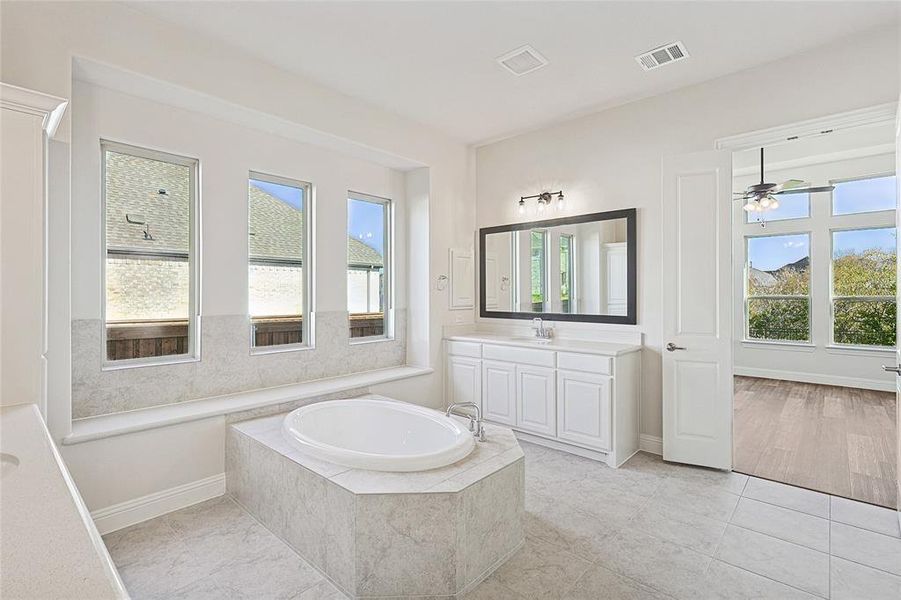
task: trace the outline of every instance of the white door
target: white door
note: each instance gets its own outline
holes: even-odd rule
[[[557,426],[559,438],[590,447],[606,451],[610,449],[611,400],[611,377],[597,374],[558,370],[557,375]]]
[[[511,363],[496,361],[482,361],[482,409],[484,418],[499,423],[515,426],[516,366]]]
[[[668,158],[663,160],[663,237],[663,451],[665,460],[725,469],[732,468],[732,403],[733,399],[731,306],[732,300],[731,271],[731,153],[723,151],[711,151]]]
[[[478,405],[481,400],[481,361],[470,357],[450,356],[448,362],[447,385],[447,401],[448,405],[461,402],[472,402]]]
[[[555,372],[553,368],[546,367],[517,365],[516,370],[516,426],[522,429],[540,434],[552,436],[556,436]]]

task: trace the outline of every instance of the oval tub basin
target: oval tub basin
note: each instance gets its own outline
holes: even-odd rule
[[[283,432],[288,441],[299,450],[319,459],[358,469],[398,472],[422,471],[446,466],[466,457],[474,447],[473,434],[457,421],[433,410],[403,402],[372,397],[326,401],[298,408],[287,415],[283,425]]]

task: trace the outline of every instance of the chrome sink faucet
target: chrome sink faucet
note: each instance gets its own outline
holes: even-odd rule
[[[532,327],[535,331],[535,337],[542,339],[551,339],[553,336],[553,328],[547,328],[545,327],[542,319],[537,317],[532,320]]]
[[[473,402],[461,402],[451,404],[447,409],[446,416],[454,415],[469,418],[469,431],[480,441],[484,442],[486,438],[479,405]],[[467,412],[461,412],[456,409],[470,408],[475,410],[475,416]]]

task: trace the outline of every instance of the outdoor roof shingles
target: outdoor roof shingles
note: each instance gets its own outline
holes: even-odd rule
[[[106,186],[106,218],[107,244],[109,248],[149,252],[170,252],[187,253],[189,247],[190,171],[188,167],[155,160],[107,151]],[[287,203],[249,183],[249,252],[251,258],[296,262],[302,259],[303,237],[303,213]],[[356,238],[347,236],[348,263],[354,266],[380,266],[384,263],[378,251]],[[145,239],[145,227],[153,239]],[[127,217],[145,224],[129,223]],[[166,195],[158,194],[161,189],[167,191]]]

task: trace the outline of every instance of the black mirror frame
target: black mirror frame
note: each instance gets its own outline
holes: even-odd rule
[[[637,325],[637,243],[636,208],[631,208],[583,215],[481,228],[479,232],[479,297],[481,318],[526,319],[540,318],[551,321],[567,321]],[[487,234],[519,231],[537,228],[547,228],[557,226],[618,219],[626,218],[627,240],[627,315],[596,315],[572,313],[531,313],[487,310],[486,306],[485,255]]]

